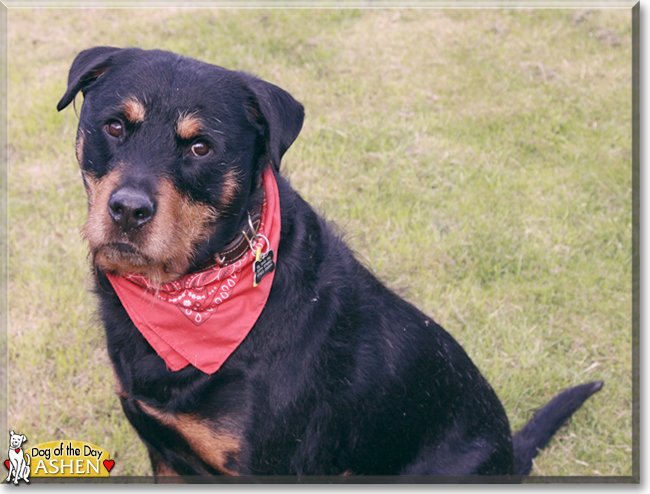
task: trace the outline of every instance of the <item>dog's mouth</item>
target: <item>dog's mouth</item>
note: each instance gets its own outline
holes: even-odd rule
[[[157,259],[131,243],[121,242],[113,242],[91,249],[92,262],[94,266],[119,277],[129,274],[135,274],[144,276],[154,283],[161,284],[172,282],[181,277],[186,271],[190,263],[186,258],[177,258]]]
[[[111,242],[91,249],[93,257],[94,263],[99,262],[99,265],[109,270],[121,274],[133,271],[141,271],[142,268],[152,263],[151,259],[147,256],[137,247],[131,243],[125,242]]]
[[[108,244],[105,248],[113,250],[116,252],[121,254],[138,255],[139,253],[138,249],[130,243],[124,242],[116,242],[114,243]]]

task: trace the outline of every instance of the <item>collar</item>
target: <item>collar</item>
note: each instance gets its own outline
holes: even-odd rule
[[[236,237],[222,254],[223,264],[218,263],[209,268],[161,285],[153,283],[141,275],[129,274],[118,276],[106,273],[123,306],[137,329],[172,371],[180,370],[190,364],[207,374],[215,373],[246,337],[255,324],[266,304],[274,278],[281,224],[279,195],[273,171],[270,166],[265,169],[263,180],[265,195],[258,221],[252,217],[249,227],[256,231],[252,243],[244,242],[246,248],[241,252],[241,240]],[[240,236],[252,235],[246,228]]]
[[[250,211],[248,214],[248,221],[245,227],[237,237],[214,256],[214,260],[219,266],[223,267],[233,263],[242,258],[250,248],[250,241],[257,238],[262,216],[261,211],[262,207],[260,206],[260,212],[251,216]]]

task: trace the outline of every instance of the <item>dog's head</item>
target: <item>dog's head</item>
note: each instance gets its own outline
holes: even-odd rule
[[[10,449],[15,449],[20,447],[27,439],[25,435],[19,434],[15,434],[13,430],[11,430],[10,433]]]
[[[300,132],[304,116],[303,107],[282,89],[245,73],[233,71],[162,51],[98,47],[81,52],[75,59],[69,73],[68,88],[57,107],[60,111],[72,102],[80,90],[84,96],[77,135],[76,152],[88,196],[89,214],[83,233],[89,243],[96,267],[117,274],[135,272],[157,282],[168,282],[180,277],[232,240],[247,220],[247,210],[252,201],[261,201],[259,186],[263,169],[269,162],[278,170],[281,158]]]

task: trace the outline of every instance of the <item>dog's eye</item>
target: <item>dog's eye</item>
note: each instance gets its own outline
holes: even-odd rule
[[[123,136],[124,130],[122,123],[118,121],[110,121],[106,126],[106,130],[108,134],[114,137],[119,138]]]
[[[191,146],[190,151],[192,155],[199,157],[204,156],[209,152],[210,148],[208,144],[206,142],[202,141],[197,141]]]

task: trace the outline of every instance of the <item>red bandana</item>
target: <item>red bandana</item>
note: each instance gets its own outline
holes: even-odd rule
[[[255,287],[253,265],[256,255],[250,250],[236,262],[223,268],[217,267],[185,276],[175,281],[161,285],[154,284],[141,275],[129,274],[122,277],[106,274],[132,321],[145,338],[172,371],[177,371],[191,364],[208,375],[217,371],[248,334],[264,308],[270,292],[275,272],[267,273]],[[268,247],[277,257],[281,224],[279,196],[276,181],[269,166],[265,171],[263,179],[265,196],[257,245],[264,253]],[[268,237],[268,244],[261,235]]]

